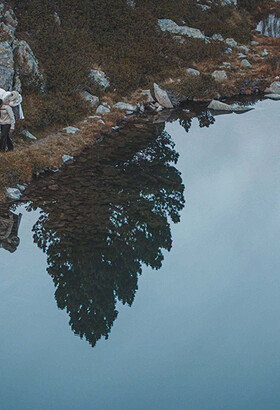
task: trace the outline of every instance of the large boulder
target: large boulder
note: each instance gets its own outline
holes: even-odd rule
[[[23,41],[14,41],[14,56],[16,65],[17,65],[20,76],[25,78],[28,84],[38,87],[43,91],[45,85],[43,76],[39,69],[39,63],[29,45],[26,41],[22,40]]]
[[[14,60],[12,47],[8,41],[3,41],[5,42],[0,42],[0,87],[4,89],[9,91],[12,90],[14,73]]]
[[[155,82],[154,85],[154,91],[155,97],[159,104],[164,107],[167,108],[174,108],[174,107],[166,91],[161,89]]]

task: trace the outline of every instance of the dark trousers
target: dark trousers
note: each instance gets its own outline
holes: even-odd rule
[[[4,152],[6,151],[6,147],[8,147],[8,150],[11,151],[14,149],[13,143],[9,135],[9,133],[11,126],[10,124],[3,124],[5,125],[0,125],[1,129],[0,146],[0,151]]]

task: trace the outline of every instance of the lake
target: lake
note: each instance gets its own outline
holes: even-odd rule
[[[213,116],[204,110],[178,111],[165,118],[162,113],[153,122],[149,118],[132,123],[108,136],[57,173],[38,179],[28,188],[21,204],[16,207],[1,206],[0,233],[0,305],[1,329],[0,376],[0,401],[2,409],[128,409],[280,409],[280,357],[279,353],[280,317],[280,167],[279,102],[259,101],[249,113]]]

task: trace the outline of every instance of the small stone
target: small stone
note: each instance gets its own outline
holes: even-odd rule
[[[250,62],[246,59],[245,59],[241,61],[241,65],[246,68],[252,68],[252,66]]]
[[[26,184],[17,184],[17,187],[21,192],[25,191],[25,190],[27,186]]]
[[[263,53],[260,55],[265,56],[269,55],[269,51],[268,53],[267,49],[264,49]]]
[[[250,48],[246,46],[238,46],[238,49],[246,53],[248,53],[250,50]]]
[[[98,97],[93,95],[86,91],[85,91],[81,92],[82,99],[83,98],[87,101],[89,102],[92,107],[96,107],[99,103],[99,99]]]
[[[229,45],[231,47],[237,47],[238,44],[237,43],[233,38],[227,38],[225,41],[227,45]]]
[[[105,122],[101,119],[96,122],[103,125],[105,125]]]
[[[74,159],[74,157],[72,156],[70,156],[66,154],[65,153],[62,157],[63,164],[64,163],[65,163],[69,161]]]
[[[37,140],[37,138],[27,130],[24,130],[20,133],[23,135],[28,138],[33,140]]]
[[[79,131],[80,131],[80,129],[72,126],[69,126],[63,129],[65,130],[67,134],[74,134]]]
[[[245,54],[241,53],[239,53],[238,56],[239,59],[246,59],[247,56]]]
[[[220,34],[214,34],[212,37],[213,40],[218,41],[224,41],[224,39],[222,35]]]
[[[259,43],[258,41],[257,41],[251,41],[251,45],[255,46],[260,44]]]
[[[212,76],[216,81],[221,82],[227,79],[227,75],[225,71],[224,70],[218,71],[220,70],[217,70],[212,73]]]
[[[230,47],[226,49],[225,54],[231,54],[233,50],[232,51],[232,47],[231,49]]]
[[[110,83],[104,72],[100,70],[94,70],[94,69],[90,71],[89,76],[93,81],[103,88],[106,89],[110,86]]]
[[[20,200],[22,194],[21,193],[19,189],[17,188],[8,188],[6,191],[6,195],[7,199],[14,201],[16,201]]]
[[[122,110],[130,111],[132,112],[137,111],[138,107],[134,105],[127,103],[123,102],[119,102],[114,105],[114,108]]]
[[[185,70],[190,74],[195,76],[199,76],[200,74],[201,73],[197,70],[192,68],[189,68]]]
[[[105,114],[110,112],[111,111],[110,108],[109,108],[106,106],[102,104],[103,105],[99,105],[96,111],[96,113],[101,114]]]

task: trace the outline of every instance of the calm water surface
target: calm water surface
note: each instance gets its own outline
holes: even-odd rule
[[[30,200],[15,209],[1,208],[0,293],[1,348],[0,353],[0,409],[280,409],[280,262],[279,258],[280,210],[280,166],[279,103],[266,101],[257,103],[255,110],[242,115],[210,116],[202,113],[197,119],[181,111],[166,123],[138,123],[116,133],[85,153],[62,171],[38,181],[29,189],[24,200]]]

